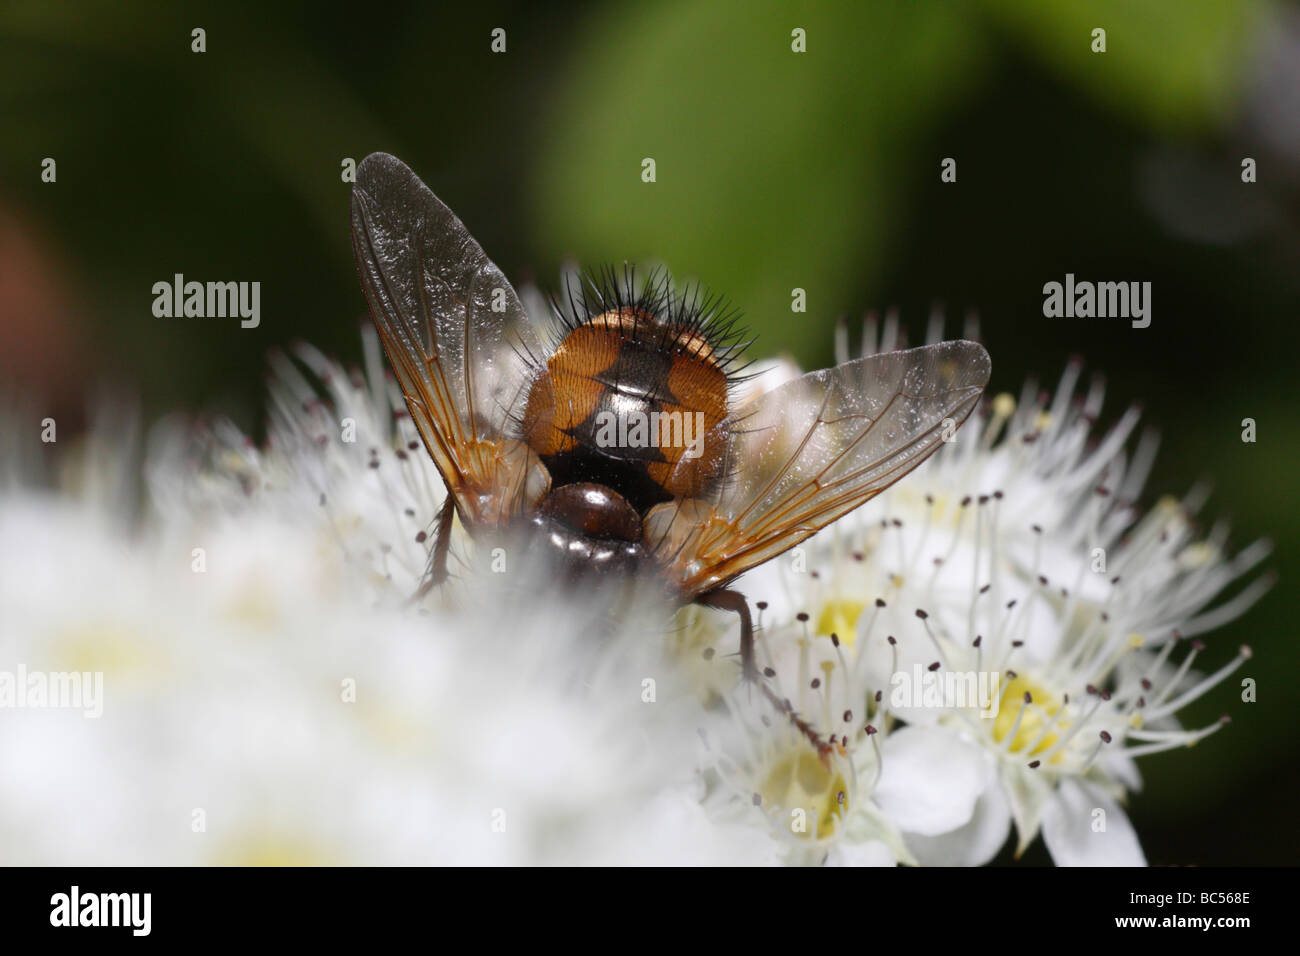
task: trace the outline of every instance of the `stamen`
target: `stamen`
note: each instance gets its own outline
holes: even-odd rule
[[[1190,688],[1178,697],[1160,706],[1156,706],[1147,712],[1147,719],[1156,720],[1180,710],[1224,680],[1253,655],[1249,646],[1242,646],[1234,659]],[[1171,682],[1171,689],[1176,682]],[[1189,660],[1193,655],[1189,653]],[[1185,668],[1180,674],[1185,673]]]

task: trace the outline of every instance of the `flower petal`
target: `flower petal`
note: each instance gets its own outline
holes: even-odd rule
[[[882,775],[872,799],[900,830],[928,836],[946,833],[964,826],[971,820],[977,802],[987,783],[981,751],[947,728],[906,726],[888,735],[882,745]]]
[[[1090,782],[1068,778],[1062,780],[1053,797],[1043,806],[1042,823],[1044,841],[1057,866],[1146,866],[1146,861],[1135,832],[1122,807],[1100,788]]]
[[[1041,771],[1023,766],[1017,766],[1004,762],[1001,766],[1000,775],[1004,792],[1009,802],[1017,833],[1016,857],[1021,855],[1038,834],[1043,807],[1051,796],[1051,783]]]
[[[861,844],[843,842],[838,843],[831,848],[825,862],[825,866],[850,866],[854,867],[875,866],[895,866],[897,862],[893,853],[885,843],[876,840]]]
[[[969,822],[963,826],[938,836],[908,835],[908,846],[920,864],[928,866],[981,866],[990,861],[1006,842],[1011,826],[1010,806],[1003,790],[997,780],[997,771],[992,760],[985,760],[985,788],[978,798]]]

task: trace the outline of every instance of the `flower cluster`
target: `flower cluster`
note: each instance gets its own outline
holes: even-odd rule
[[[364,372],[349,372],[304,344],[275,358],[268,440],[258,448],[230,423],[161,422],[149,435],[143,508],[128,500],[135,485],[126,417],[103,422],[80,448],[60,452],[64,484],[53,492],[6,473],[0,492],[0,666],[104,674],[103,717],[52,709],[8,712],[0,802],[3,863],[399,862],[980,864],[994,857],[1015,827],[1020,850],[1041,833],[1057,863],[1141,863],[1142,852],[1120,804],[1140,784],[1135,758],[1197,741],[1220,727],[1182,728],[1176,714],[1248,658],[1248,649],[1202,676],[1198,635],[1241,613],[1269,583],[1259,577],[1224,604],[1213,600],[1262,560],[1263,544],[1229,556],[1221,528],[1201,539],[1191,519],[1199,496],[1136,509],[1155,443],[1144,438],[1128,453],[1135,411],[1097,438],[1101,387],[1078,392],[1079,367],[1071,365],[1053,395],[996,396],[910,478],[739,583],[757,609],[762,687],[740,682],[734,621],[716,610],[571,600],[542,578],[475,572],[472,541],[457,530],[451,583],[418,599],[445,490],[366,331]],[[869,348],[893,348],[897,328],[867,332]],[[798,373],[776,362],[757,387]]]
[[[1192,670],[1205,648],[1197,636],[1241,614],[1271,586],[1270,577],[1257,577],[1225,603],[1210,604],[1268,555],[1265,541],[1227,555],[1223,525],[1201,538],[1192,519],[1204,495],[1161,499],[1145,514],[1136,505],[1156,449],[1150,433],[1126,454],[1139,414],[1132,408],[1105,434],[1095,435],[1104,390],[1098,381],[1081,391],[1079,363],[1071,363],[1052,395],[1029,383],[1018,398],[999,393],[918,471],[802,546],[748,575],[744,588],[759,604],[769,668],[796,710],[840,744],[842,771],[810,771],[801,778],[809,795],[778,797],[781,811],[816,805],[836,822],[863,808],[859,826],[824,826],[815,841],[841,853],[844,844],[902,836],[901,861],[953,865],[985,864],[1001,849],[1014,822],[1017,854],[1041,834],[1058,864],[1141,864],[1144,856],[1121,804],[1141,783],[1135,760],[1147,754],[1194,744],[1227,721],[1184,729],[1176,717],[1183,707],[1216,686],[1251,656],[1246,646],[1207,676]],[[755,764],[743,778],[763,797],[786,765],[777,760]],[[864,352],[895,347],[898,327],[890,320],[880,332],[868,322]],[[878,826],[881,813],[895,830]]]

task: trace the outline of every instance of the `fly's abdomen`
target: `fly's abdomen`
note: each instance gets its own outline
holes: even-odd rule
[[[724,440],[727,380],[706,343],[694,333],[681,333],[658,323],[651,317],[628,309],[603,314],[569,332],[530,389],[524,420],[525,440],[552,471],[553,484],[589,480],[614,488],[642,512],[658,501],[699,495],[715,480],[722,457],[711,446]]]

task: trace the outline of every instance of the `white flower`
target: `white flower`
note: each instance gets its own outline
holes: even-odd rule
[[[423,573],[429,542],[418,540],[441,502],[442,486],[425,454],[408,448],[409,423],[393,420],[394,395],[371,379],[354,379],[303,346],[296,352],[329,391],[320,402],[284,358],[278,361],[269,442],[258,450],[227,423],[193,431],[174,420],[152,434],[147,516],[133,522],[124,492],[135,469],[122,449],[123,423],[109,420],[92,434],[84,453],[56,444],[68,484],[54,492],[7,482],[0,494],[0,670],[103,673],[103,717],[52,709],[0,710],[7,745],[0,749],[0,862],[11,864],[397,863],[721,863],[741,858],[750,845],[745,829],[711,826],[700,799],[694,748],[701,716],[694,699],[675,690],[674,672],[641,623],[663,620],[631,606],[626,627],[613,627],[600,600],[572,601],[521,577],[462,576],[458,588],[407,607]],[[356,442],[345,441],[347,418],[354,419]],[[25,420],[5,434],[32,433]]]
[[[1014,820],[1021,853],[1040,831],[1058,864],[1141,863],[1144,857],[1120,804],[1141,782],[1133,759],[1160,750],[1193,744],[1222,725],[1184,730],[1175,719],[1180,708],[1217,685],[1250,655],[1246,647],[1205,678],[1190,670],[1203,648],[1191,638],[1245,611],[1272,583],[1261,577],[1217,609],[1206,606],[1266,557],[1268,545],[1260,542],[1231,557],[1225,553],[1225,527],[1199,539],[1190,520],[1201,498],[1163,499],[1144,516],[1134,506],[1154,454],[1154,439],[1145,436],[1131,456],[1124,449],[1138,418],[1133,409],[1093,444],[1093,423],[1101,410],[1101,385],[1076,395],[1079,366],[1072,363],[1050,401],[1031,382],[1018,401],[999,394],[926,464],[900,483],[793,552],[750,574],[739,586],[768,605],[766,643],[802,614],[826,647],[835,633],[865,693],[882,693],[882,766],[874,801],[904,834],[909,851],[922,863],[980,864],[995,856]],[[887,323],[885,339],[894,342],[897,330]]]
[[[975,864],[994,857],[1015,822],[1021,850],[1040,832],[1059,863],[1141,862],[1141,849],[1120,804],[1140,783],[1134,758],[1198,740],[1218,727],[1182,729],[1177,711],[1224,679],[1249,651],[1201,677],[1197,636],[1245,610],[1269,582],[1260,578],[1217,608],[1210,602],[1265,557],[1263,544],[1228,557],[1223,528],[1199,539],[1190,521],[1199,496],[1134,510],[1155,445],[1147,439],[1125,455],[1134,412],[1090,447],[1100,388],[1075,401],[1078,368],[1071,366],[1054,399],[997,397],[924,467],[873,502],[740,582],[756,609],[765,686],[741,684],[731,617],[690,606],[668,623],[663,605],[584,592],[579,600],[522,567],[505,576],[479,572],[462,530],[452,540],[454,580],[417,600],[445,490],[366,331],[366,374],[350,374],[305,344],[275,358],[268,443],[257,448],[232,424],[166,421],[149,433],[146,500],[138,502],[132,416],[107,416],[78,447],[56,446],[58,489],[32,487],[36,454],[7,438],[0,498],[0,668],[103,673],[103,717],[52,709],[0,710],[7,734],[0,756],[0,862],[11,864],[324,863],[652,863]],[[928,699],[905,685],[964,673],[996,675],[987,700]],[[798,373],[788,360],[771,363],[747,395]],[[10,411],[0,436],[31,434],[32,413]]]
[[[712,785],[706,798],[716,819],[746,823],[761,830],[752,840],[769,844],[774,859],[790,864],[875,865],[915,862],[897,830],[874,802],[873,792],[880,773],[879,737],[872,720],[880,711],[870,704],[835,642],[808,640],[793,628],[764,637],[760,659],[769,684],[762,686],[734,685],[734,666],[713,654],[711,660],[719,670],[732,671],[732,686],[716,698],[732,719],[705,734],[707,779]],[[686,625],[684,633],[719,636],[703,619]]]

